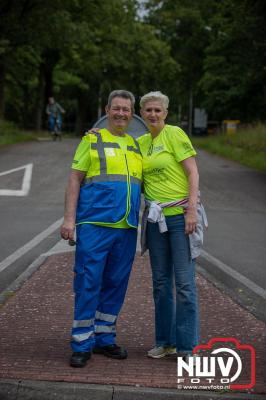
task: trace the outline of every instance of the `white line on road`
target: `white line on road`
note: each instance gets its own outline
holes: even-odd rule
[[[52,233],[59,228],[63,221],[63,218],[62,217],[22,247],[17,250],[0,263],[0,272],[1,272],[21,257],[47,237]],[[266,300],[266,291],[262,288],[241,274],[208,253],[202,249],[201,253],[201,257],[205,259],[218,268],[243,284],[251,290]],[[66,251],[65,246],[61,251],[57,248],[57,253],[64,252]],[[140,251],[140,240],[138,240],[137,251]],[[138,227],[138,234],[140,234],[140,227]],[[48,251],[47,255],[50,255]]]
[[[2,176],[16,172],[20,170],[25,169],[21,188],[20,190],[6,189],[0,189],[0,195],[5,196],[27,196],[30,190],[31,184],[32,173],[33,165],[31,162],[30,164],[24,165],[20,167],[16,168],[6,171],[0,173],[0,176]]]
[[[16,261],[25,254],[37,245],[56,230],[57,230],[62,223],[63,222],[63,218],[61,218],[55,222],[42,232],[36,236],[30,241],[20,248],[18,249],[12,254],[5,259],[0,263],[0,273],[4,270],[10,265]]]
[[[252,291],[266,300],[266,291],[252,281],[233,269],[208,253],[202,249],[201,253],[201,257],[205,259],[215,266],[216,267],[224,272],[244,285]]]

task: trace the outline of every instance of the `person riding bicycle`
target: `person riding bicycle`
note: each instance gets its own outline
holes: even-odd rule
[[[56,136],[60,136],[58,137],[61,138],[62,118],[62,114],[66,112],[65,111],[59,103],[55,102],[54,97],[49,97],[48,99],[48,103],[46,107],[46,113],[48,116],[48,123],[49,131],[53,136],[54,140],[56,140]]]

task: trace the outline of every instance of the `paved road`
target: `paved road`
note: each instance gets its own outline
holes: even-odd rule
[[[200,171],[200,185],[202,193],[202,198],[208,215],[209,227],[206,237],[204,248],[207,252],[214,256],[266,290],[266,237],[265,233],[266,219],[266,175],[262,174],[238,164],[199,150],[198,163]]]
[[[58,230],[52,229],[42,236],[48,236],[37,245],[36,236],[40,234],[61,218],[63,214],[64,196],[68,172],[75,147],[79,139],[65,139],[61,142],[43,141],[26,143],[5,147],[0,150],[0,218],[1,223],[0,238],[0,277],[0,290],[6,287],[17,276],[36,258],[42,253],[46,251],[59,240]],[[21,190],[25,169],[4,175],[1,173],[33,163],[32,174],[28,196],[9,196],[3,195],[5,190]],[[1,272],[1,264],[4,268],[9,262],[3,265],[3,261],[8,257],[31,241],[34,240],[32,251],[27,252],[14,263],[12,263]]]
[[[60,143],[48,141],[21,144],[5,148],[0,150],[0,217],[1,222],[0,241],[1,245],[0,260],[0,291],[5,288],[35,259],[54,245],[59,239],[58,225],[63,214],[64,194],[67,178],[67,173],[78,139],[67,139]],[[199,151],[198,160],[202,198],[209,218],[209,229],[206,235],[204,248],[206,252],[245,277],[260,288],[266,290],[266,278],[265,265],[266,253],[265,249],[266,203],[266,188],[265,175],[203,151]],[[28,196],[5,196],[1,195],[5,189],[20,189],[24,171],[20,170],[3,176],[2,172],[33,163],[31,186]],[[25,254],[21,257],[16,251],[22,248]],[[31,250],[26,252],[25,244],[30,244]],[[13,263],[14,251],[17,259]],[[259,306],[258,301],[253,308]],[[252,306],[253,299],[249,302]],[[243,290],[237,287],[238,291]]]

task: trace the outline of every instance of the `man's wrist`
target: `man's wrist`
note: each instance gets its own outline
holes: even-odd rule
[[[66,223],[75,225],[75,218],[67,216],[64,216],[64,222]]]

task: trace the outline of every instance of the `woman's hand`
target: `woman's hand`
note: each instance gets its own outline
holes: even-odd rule
[[[185,232],[186,234],[190,234],[196,231],[197,217],[197,210],[196,206],[190,206],[186,209],[185,214]]]

